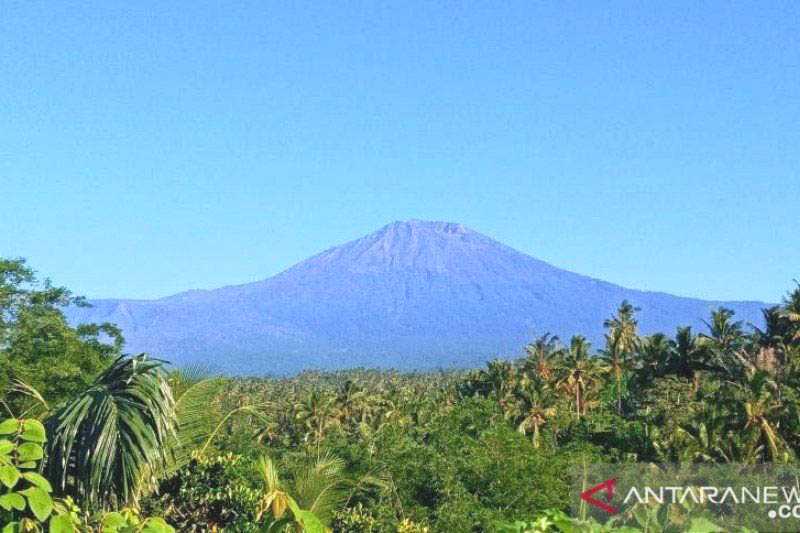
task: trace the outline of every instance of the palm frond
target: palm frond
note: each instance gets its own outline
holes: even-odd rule
[[[10,392],[22,395],[31,399],[33,403],[22,415],[30,417],[33,416],[38,417],[46,415],[50,411],[50,407],[48,403],[36,388],[19,379],[14,379],[10,388]]]
[[[120,357],[98,377],[90,388],[73,400],[56,411],[46,422],[49,437],[46,469],[49,478],[61,492],[72,495],[92,508],[134,502],[146,471],[155,471],[166,459],[166,444],[175,431],[175,414],[173,397],[162,370],[162,362],[142,354],[134,357]]]
[[[216,401],[228,381],[223,378],[210,378],[195,383],[176,397],[175,411],[177,419],[177,433],[168,446],[172,455],[167,469],[168,473],[176,471],[189,462],[193,451],[203,445],[223,417]]]
[[[312,512],[325,524],[330,523],[333,517],[333,513],[343,505],[346,500],[347,496],[344,490],[344,481],[342,473],[346,464],[343,460],[326,454],[311,465],[307,465],[295,472],[293,486],[295,498],[301,507]]]

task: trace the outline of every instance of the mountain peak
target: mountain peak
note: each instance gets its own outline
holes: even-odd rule
[[[395,221],[364,237],[330,249],[300,265],[314,269],[335,267],[352,272],[374,272],[390,270],[399,270],[432,273],[452,272],[464,268],[465,264],[473,261],[493,247],[502,247],[502,245],[458,223],[412,219],[403,221]]]
[[[396,221],[389,224],[380,229],[377,233],[383,233],[391,231],[403,231],[421,233],[429,232],[455,235],[471,233],[477,233],[460,223],[414,219],[407,219],[409,220]]]
[[[462,225],[438,221],[408,220],[393,222],[368,235],[320,253],[271,278],[254,283],[185,294],[155,301],[95,300],[91,308],[69,308],[70,323],[115,322],[122,328],[131,352],[145,351],[180,364],[214,361],[225,370],[250,374],[264,372],[284,374],[308,368],[343,368],[357,366],[390,366],[412,369],[479,365],[492,356],[517,356],[534,335],[549,332],[565,339],[579,331],[593,342],[604,342],[603,322],[624,299],[641,308],[640,323],[642,334],[672,330],[679,325],[703,326],[702,319],[719,304],[737,310],[737,319],[761,324],[760,303],[710,302],[632,290],[558,269]]]

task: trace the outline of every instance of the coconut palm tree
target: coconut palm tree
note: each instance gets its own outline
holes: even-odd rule
[[[618,308],[616,315],[604,322],[604,327],[609,331],[606,335],[606,349],[604,353],[604,357],[615,377],[617,398],[617,410],[621,415],[622,409],[622,388],[623,376],[630,362],[630,358],[636,350],[639,342],[637,329],[639,324],[634,315],[641,309],[634,306],[625,299]]]
[[[748,450],[737,434],[726,427],[726,420],[718,414],[704,411],[696,414],[695,418],[691,423],[663,430],[657,426],[650,429],[650,441],[655,451],[657,460],[664,462],[685,463],[703,463],[707,462],[718,463],[730,463],[734,462],[751,463],[755,460],[754,456],[748,456]]]
[[[673,356],[674,356],[672,367],[677,375],[692,380],[692,392],[696,394],[700,387],[700,373],[711,368],[708,362],[708,356],[707,351],[698,345],[697,337],[692,332],[691,327],[679,327],[675,335]]]
[[[311,440],[319,446],[327,430],[339,424],[335,411],[335,404],[336,398],[326,392],[322,392],[319,388],[314,388],[311,392],[307,393],[303,399],[295,405],[295,419],[302,424],[306,431],[304,437],[306,441]]]
[[[782,308],[782,315],[789,321],[791,329],[790,338],[790,342],[796,343],[800,341],[800,282],[796,282],[798,286],[785,297]]]
[[[312,510],[304,509],[300,505],[290,493],[290,489],[286,487],[280,478],[277,467],[269,457],[264,456],[259,459],[256,468],[263,484],[263,493],[258,503],[256,513],[256,521],[266,527],[265,531],[292,531],[314,533],[324,533],[325,526]],[[327,486],[322,489],[330,489],[333,487]]]
[[[288,480],[284,481],[280,476],[277,465],[267,456],[262,456],[257,463],[257,470],[263,484],[263,493],[259,501],[256,515],[258,522],[268,524],[267,531],[285,531],[279,527],[287,527],[291,531],[313,533],[330,531],[329,527],[334,517],[334,513],[344,507],[355,492],[366,487],[384,490],[388,488],[386,481],[382,475],[369,472],[354,480],[349,479],[345,474],[345,461],[325,453],[308,463],[303,463],[289,472]]]
[[[597,384],[600,377],[604,370],[598,363],[597,359],[593,358],[589,355],[590,345],[586,338],[578,335],[572,337],[569,349],[564,357],[560,369],[560,378],[557,383],[558,388],[568,393],[574,399],[576,416],[580,417],[586,414],[588,404],[587,399],[587,394],[592,387]]]
[[[562,354],[559,348],[559,338],[546,333],[538,338],[533,343],[527,344],[526,349],[527,357],[523,366],[524,370],[528,373],[532,373],[547,381],[551,379],[554,367],[556,366],[558,357]]]
[[[773,388],[769,386],[769,377],[764,371],[758,371],[745,382],[728,384],[734,391],[728,397],[738,403],[737,413],[744,414],[742,432],[747,435],[750,449],[754,451],[763,449],[770,460],[774,462],[787,462],[792,456],[791,448],[782,434],[781,421],[786,406],[775,396]]]
[[[674,362],[674,343],[663,334],[657,333],[651,336],[646,337],[639,343],[637,367],[637,374],[640,380],[643,380],[649,383],[653,378],[662,376],[671,373]]]
[[[363,387],[351,379],[348,379],[340,388],[336,396],[334,408],[341,424],[348,426],[352,426],[365,421],[370,416],[371,399]]]
[[[169,382],[175,401],[176,433],[166,445],[171,457],[164,468],[163,476],[168,476],[189,463],[193,451],[201,447],[213,433],[215,428],[224,417],[217,400],[229,382],[225,378],[210,376],[203,370],[195,367],[174,371],[169,377]]]
[[[724,307],[720,307],[712,312],[710,321],[704,321],[708,329],[708,333],[700,335],[704,342],[717,352],[722,353],[734,350],[740,348],[744,339],[743,322],[733,320],[736,313],[732,310]]]
[[[556,415],[555,396],[552,391],[543,380],[537,378],[531,381],[516,394],[517,398],[516,407],[517,429],[521,434],[532,434],[532,443],[535,448],[540,448],[540,428],[550,419]]]

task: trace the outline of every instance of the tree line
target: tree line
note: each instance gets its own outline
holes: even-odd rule
[[[6,414],[0,429],[0,523],[10,531],[403,531],[603,531],[605,526],[568,514],[570,487],[567,473],[577,464],[595,461],[671,463],[796,464],[800,441],[798,390],[800,355],[800,285],[789,292],[781,305],[764,310],[763,328],[741,323],[730,309],[715,309],[700,332],[684,326],[671,333],[640,334],[637,307],[625,301],[605,323],[605,344],[595,348],[580,334],[563,341],[547,333],[532,341],[518,360],[491,360],[483,370],[411,373],[362,369],[334,372],[307,372],[291,377],[238,378],[213,375],[200,369],[176,369],[144,355],[125,355],[122,333],[112,324],[69,326],[60,309],[86,303],[66,290],[38,280],[23,260],[0,260],[0,405]],[[616,522],[632,530],[686,530],[702,518],[686,510],[636,509]]]

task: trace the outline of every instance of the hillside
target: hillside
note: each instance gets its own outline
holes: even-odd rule
[[[372,234],[320,253],[264,281],[206,291],[191,291],[156,300],[95,300],[92,308],[67,310],[71,323],[113,321],[123,328],[130,352],[146,351],[180,364],[200,362],[227,372],[249,374],[287,374],[307,368],[392,367],[407,369],[477,366],[493,356],[516,356],[534,335],[549,331],[565,338],[580,331],[596,344],[603,341],[602,323],[625,298],[639,307],[642,332],[671,331],[680,324],[701,328],[711,309],[723,305],[736,310],[738,319],[760,323],[762,302],[712,302],[626,288],[556,268],[458,224],[420,221],[394,222]]]

